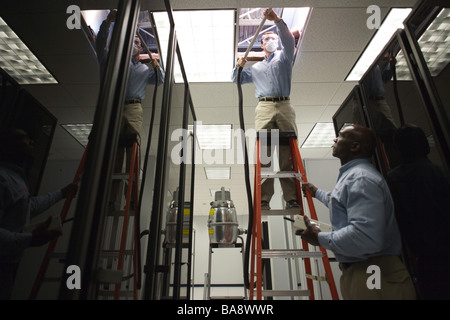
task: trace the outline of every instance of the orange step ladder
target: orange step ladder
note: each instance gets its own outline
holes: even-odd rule
[[[138,210],[138,193],[140,162],[140,146],[135,135],[131,143],[129,139],[124,144],[132,144],[131,151],[131,159],[128,172],[113,174],[112,179],[125,181],[127,186],[125,193],[125,205],[123,209],[108,208],[104,232],[103,248],[100,252],[99,261],[99,269],[97,273],[97,280],[100,286],[97,295],[97,299],[115,299],[128,298],[137,299],[137,281],[138,277],[137,270],[137,244],[138,238],[136,225],[130,225],[130,219]],[[36,300],[40,290],[44,282],[54,282],[62,280],[61,276],[57,277],[47,277],[47,270],[52,259],[59,259],[63,264],[67,253],[57,253],[55,250],[59,237],[49,243],[38,273],[29,296],[29,300]],[[89,145],[85,150],[72,183],[78,184],[83,174]],[[70,220],[66,220],[73,198],[73,194],[69,194],[66,199],[60,215],[62,223]],[[133,224],[137,223],[136,216]],[[127,237],[131,233],[133,237]],[[130,281],[132,289],[130,290]]]
[[[328,256],[325,248],[320,247],[320,251],[310,251],[308,243],[301,239],[302,249],[263,249],[262,244],[262,216],[291,215],[299,214],[304,215],[304,207],[300,181],[307,183],[306,174],[297,143],[297,138],[295,132],[277,132],[279,139],[279,144],[290,145],[293,167],[293,172],[282,172],[266,174],[261,174],[261,140],[259,131],[256,142],[256,154],[254,200],[254,213],[251,244],[250,265],[250,285],[249,300],[262,300],[263,297],[286,296],[295,297],[304,296],[308,296],[310,300],[315,300],[313,280],[323,280],[328,283],[332,299],[337,301],[339,298]],[[304,271],[306,275],[306,290],[263,290],[263,260],[274,258],[299,258],[303,259],[304,265]],[[294,178],[296,182],[297,192],[297,201],[301,208],[288,209],[286,210],[261,210],[261,188],[262,182],[266,179],[273,179],[276,178]],[[326,275],[325,277],[315,276],[311,274],[311,259],[321,259]],[[309,210],[312,219],[317,220],[317,216],[311,194],[307,193],[306,200]],[[271,132],[267,130],[267,141],[272,138],[277,139],[275,133],[271,138]]]

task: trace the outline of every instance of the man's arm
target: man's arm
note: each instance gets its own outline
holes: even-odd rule
[[[379,186],[374,182],[367,179],[358,179],[349,186],[347,192],[348,195],[345,203],[347,214],[347,226],[332,232],[323,232],[319,233],[318,238],[320,245],[325,248],[333,251],[334,253],[358,259],[362,259],[373,253],[382,249],[385,221],[385,217],[383,197],[383,193]]]
[[[108,15],[107,17],[102,23],[99,29],[98,33],[96,37],[96,42],[95,44],[96,48],[97,58],[99,62],[101,65],[105,63],[108,55],[109,49],[107,46],[107,40],[109,35],[111,23],[115,21],[117,10],[112,10]]]

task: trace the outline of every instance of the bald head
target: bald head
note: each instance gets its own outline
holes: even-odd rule
[[[352,125],[346,127],[342,129],[338,137],[334,140],[335,142],[333,146],[333,156],[334,156],[340,159],[342,164],[344,164],[356,158],[371,157],[374,152],[376,145],[376,140],[375,136],[372,131],[368,128],[363,126],[357,125]]]
[[[349,127],[348,133],[352,138],[355,141],[360,143],[360,150],[361,156],[368,157],[372,156],[375,150],[376,146],[376,139],[374,134],[369,128],[359,125],[354,125]]]

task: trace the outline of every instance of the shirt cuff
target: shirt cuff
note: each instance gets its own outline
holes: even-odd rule
[[[318,241],[320,246],[326,249],[331,250],[330,242],[331,232],[319,232],[318,235]]]

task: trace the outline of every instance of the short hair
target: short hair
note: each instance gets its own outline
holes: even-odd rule
[[[15,151],[17,146],[23,138],[29,136],[24,129],[18,128],[6,128],[0,130],[0,158],[4,160],[9,159]]]
[[[424,131],[419,127],[413,124],[406,124],[394,131],[393,140],[395,145],[401,156],[403,160],[412,159],[423,157],[427,156],[430,151],[430,147],[426,136]]]

